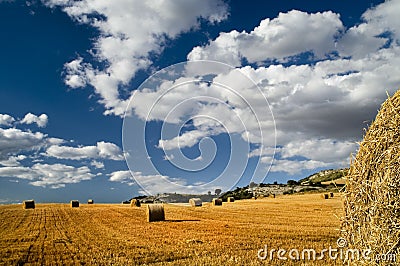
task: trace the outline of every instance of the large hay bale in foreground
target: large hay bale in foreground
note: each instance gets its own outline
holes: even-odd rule
[[[212,205],[217,206],[222,206],[222,200],[218,198],[214,198],[212,201]]]
[[[141,207],[141,202],[140,201],[136,199],[132,199],[130,202],[130,206],[133,207]]]
[[[189,201],[190,205],[193,207],[201,207],[202,205],[202,200],[199,198],[191,198]]]
[[[26,209],[35,209],[35,204],[34,200],[26,200],[24,201],[23,202],[23,208]]]
[[[234,202],[235,200],[235,198],[233,197],[228,197],[227,200],[227,202]]]
[[[356,156],[352,160],[346,180],[346,185],[344,195],[344,205],[345,213],[342,226],[343,236],[347,241],[348,247],[360,250],[370,249],[371,253],[369,257],[373,258],[382,254],[396,254],[399,258],[400,244],[400,122],[400,90],[383,103],[378,114],[366,133]],[[390,261],[381,261],[378,265],[395,265]],[[375,261],[371,260],[369,265],[377,265]]]
[[[77,200],[71,200],[70,203],[71,208],[74,208],[79,207],[79,201]]]
[[[162,204],[151,204],[147,205],[147,221],[150,222],[159,221],[163,221],[165,220],[165,216],[164,207]]]

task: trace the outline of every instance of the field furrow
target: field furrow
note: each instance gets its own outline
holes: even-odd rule
[[[335,247],[339,232],[340,222],[339,218],[342,214],[342,204],[340,198],[324,200],[317,195],[298,195],[256,200],[248,200],[226,203],[222,206],[212,206],[208,204],[198,208],[165,204],[166,222],[146,223],[146,205],[139,208],[116,204],[99,204],[89,205],[83,204],[78,208],[71,208],[66,204],[38,204],[35,210],[25,210],[19,205],[0,206],[0,265],[192,265],[284,265],[275,257],[271,260],[259,260],[256,253],[266,245],[271,248],[296,249],[312,248],[321,250],[330,246]],[[321,261],[304,261],[305,265],[340,265],[342,261],[336,261],[325,259]],[[303,265],[302,261],[285,261],[286,265]]]

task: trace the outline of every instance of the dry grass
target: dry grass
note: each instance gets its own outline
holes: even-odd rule
[[[359,249],[371,249],[371,256],[374,257],[381,254],[397,254],[400,250],[400,167],[400,90],[392,97],[387,99],[381,108],[375,120],[369,128],[351,165],[347,179],[344,202],[345,206],[345,214],[343,226],[343,236],[348,239],[351,247]],[[381,261],[379,265],[391,265],[393,264]],[[373,260],[370,264],[375,265]]]
[[[36,204],[36,209],[27,212],[17,205],[0,206],[0,265],[14,265],[27,263],[29,265],[190,265],[342,265],[340,261],[292,262],[284,264],[276,259],[272,261],[260,261],[257,257],[257,251],[267,245],[271,248],[297,249],[310,248],[321,249],[336,246],[336,241],[339,235],[340,221],[338,217],[343,216],[340,196],[323,201],[319,195],[290,195],[282,197],[240,201],[217,208],[208,203],[199,208],[165,205],[166,222],[146,223],[146,208],[132,208],[128,205],[110,204],[83,205],[76,209],[72,209],[66,204]]]

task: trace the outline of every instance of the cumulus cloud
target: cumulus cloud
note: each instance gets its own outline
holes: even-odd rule
[[[64,187],[67,184],[71,184],[78,183],[85,180],[91,180],[95,175],[91,173],[90,169],[85,166],[81,167],[77,167],[61,164],[42,164],[38,163],[33,165],[32,167],[25,167],[21,166],[13,167],[0,167],[0,177],[14,177],[16,178],[30,180],[30,184],[36,186],[56,188]]]
[[[323,167],[341,167],[347,164],[350,153],[357,151],[356,142],[362,137],[364,121],[371,121],[380,105],[387,97],[386,92],[393,94],[400,86],[400,65],[399,28],[395,10],[399,10],[400,1],[387,1],[363,14],[364,22],[349,29],[344,29],[339,15],[329,12],[310,14],[298,11],[293,11],[280,15],[276,18],[263,20],[258,27],[249,33],[235,31],[224,33],[204,46],[194,48],[188,55],[188,60],[203,59],[219,60],[236,66],[245,74],[254,80],[267,98],[274,115],[277,129],[277,159],[272,166],[271,171],[281,171],[296,175],[302,170]],[[260,124],[264,136],[270,136],[273,122],[269,116],[261,117],[259,121],[250,121],[250,112],[231,95],[215,91],[212,96],[225,99],[246,121],[247,135],[252,143],[264,147],[264,151],[257,149],[250,152],[249,157],[259,155],[264,163],[270,162],[272,154],[271,137],[267,137],[262,140],[260,134],[253,134],[253,130]],[[166,149],[179,148],[179,140],[188,147],[198,140],[196,130],[192,134],[187,133],[172,139],[159,141]],[[214,81],[229,87],[241,85],[234,75],[227,74],[216,77]],[[299,64],[292,58],[310,50],[314,55],[313,64]],[[229,118],[224,119],[216,110],[214,105],[203,105],[210,116],[219,117],[222,124],[230,124]],[[254,97],[255,87],[243,87],[239,94],[246,99]],[[191,92],[174,90],[173,99],[185,99],[192,96]],[[268,66],[241,66],[244,58],[250,63],[275,62]],[[261,107],[255,100],[251,107],[258,111]],[[164,106],[159,110],[169,110],[176,105]],[[193,115],[199,114],[199,109],[192,107]],[[167,104],[168,96],[159,103]],[[241,133],[232,126],[233,132]],[[285,61],[285,65],[276,62]],[[170,124],[176,122],[169,119]],[[302,30],[296,27],[301,25]]]
[[[133,178],[130,172],[131,171],[117,171],[115,172],[114,172],[109,175],[110,177],[109,181],[118,182],[129,181],[133,180]]]
[[[206,0],[202,1],[172,1],[150,2],[135,0],[126,0],[112,1],[92,0],[76,1],[44,0],[45,5],[54,8],[59,7],[73,19],[81,23],[90,25],[100,31],[100,36],[95,40],[93,53],[96,60],[107,65],[104,69],[97,68],[89,63],[85,63],[81,57],[65,64],[66,78],[64,82],[72,88],[83,87],[87,85],[94,87],[95,91],[101,98],[100,102],[106,107],[106,114],[122,115],[127,103],[119,93],[119,89],[128,84],[138,70],[148,68],[152,63],[149,58],[152,53],[160,54],[167,39],[174,39],[180,34],[191,30],[199,26],[201,21],[212,23],[219,22],[227,18],[227,6],[221,1]]]
[[[93,162],[89,163],[97,169],[104,169],[105,166],[103,162],[97,161],[91,161]]]
[[[342,38],[338,41],[338,49],[341,55],[346,56],[351,56],[355,58],[361,58],[380,49],[383,46],[395,42],[399,43],[400,39],[400,23],[398,19],[398,12],[400,9],[400,1],[396,0],[389,0],[373,8],[366,11],[362,16],[364,22],[358,25],[351,27]]]
[[[53,157],[60,159],[82,160],[83,159],[99,159],[120,160],[124,159],[121,149],[115,144],[102,141],[101,142],[97,142],[96,146],[87,146],[75,147],[65,146],[53,145],[47,148],[46,152],[46,156]]]
[[[11,156],[6,159],[2,160],[0,160],[0,165],[10,167],[19,166],[22,164],[19,162],[27,158],[27,156],[23,155],[19,155],[17,156]]]
[[[240,32],[234,30],[227,33],[220,33],[219,37],[212,41],[208,45],[201,47],[195,47],[188,55],[188,60],[197,60],[206,59],[220,61],[236,66],[240,66],[242,59],[246,59],[250,63],[262,62],[268,59],[281,61],[304,52],[311,52],[318,58],[325,58],[325,56],[335,50],[335,41],[339,36],[343,28],[339,15],[330,11],[310,14],[295,10],[285,13],[280,13],[278,17],[272,20],[268,18],[262,21],[259,26],[252,31],[248,33],[244,31]]]
[[[23,131],[19,129],[14,128],[4,129],[0,128],[0,159],[3,158],[3,159],[8,158],[9,155],[16,155],[22,152],[29,152],[39,150],[48,144],[47,135],[40,132],[34,132]]]
[[[13,117],[7,114],[0,114],[0,126],[2,125],[7,126],[11,126],[12,124],[15,120]]]
[[[22,124],[33,124],[33,123],[37,124],[37,126],[41,128],[46,127],[46,126],[48,122],[48,117],[46,114],[42,114],[39,116],[37,116],[31,113],[29,113],[25,115],[25,117],[19,122]]]
[[[270,170],[272,172],[283,172],[287,173],[291,175],[299,174],[304,170],[310,170],[319,168],[324,167],[324,168],[329,167],[336,164],[330,164],[319,161],[311,160],[275,160]]]

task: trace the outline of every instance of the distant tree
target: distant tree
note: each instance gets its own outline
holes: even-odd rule
[[[294,180],[288,180],[287,183],[287,185],[294,186],[294,185],[298,185],[298,182]]]
[[[257,186],[258,185],[254,182],[251,182],[249,185],[250,188],[253,188]]]
[[[275,180],[273,184],[275,185],[278,185],[278,182],[276,181]]]
[[[211,191],[208,191],[208,195],[211,195]]]
[[[218,195],[223,191],[220,189],[215,189],[215,195],[219,196]]]

